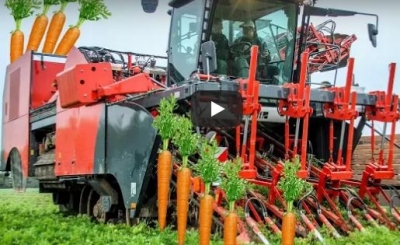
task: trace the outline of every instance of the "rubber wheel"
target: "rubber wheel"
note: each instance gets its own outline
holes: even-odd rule
[[[26,181],[23,175],[22,168],[22,163],[20,155],[18,151],[17,150],[13,150],[10,154],[11,175],[12,179],[13,187],[14,191],[19,192],[25,192],[26,190]]]

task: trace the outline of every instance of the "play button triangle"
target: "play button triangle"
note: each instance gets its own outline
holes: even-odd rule
[[[226,109],[221,106],[211,101],[211,117],[212,117],[221,112],[225,110]]]

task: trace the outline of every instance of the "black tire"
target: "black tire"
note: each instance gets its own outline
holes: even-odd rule
[[[25,192],[26,190],[26,179],[23,175],[22,167],[22,163],[20,154],[18,150],[12,150],[9,157],[10,157],[11,172],[12,184],[14,191],[19,192]]]

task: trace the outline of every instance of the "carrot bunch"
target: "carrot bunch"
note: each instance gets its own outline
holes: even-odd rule
[[[37,0],[6,0],[5,5],[10,11],[11,9],[11,14],[15,20],[16,26],[15,30],[11,32],[10,45],[10,62],[12,63],[23,55],[24,45],[24,34],[21,30],[21,26],[22,20],[27,18],[31,16],[35,9],[39,9],[41,2]]]
[[[53,14],[48,30],[46,36],[44,45],[42,51],[44,53],[53,53],[54,50],[57,42],[64,26],[66,20],[66,16],[64,12],[68,4],[69,3],[78,1],[76,0],[61,0],[61,4],[60,9]]]
[[[188,166],[188,157],[196,153],[198,149],[198,144],[200,139],[199,135],[193,132],[192,123],[190,119],[184,116],[180,116],[176,118],[176,131],[173,137],[173,142],[178,148],[178,150],[182,158],[182,164],[178,170],[177,177],[177,222],[178,244],[183,245],[185,241],[187,222],[189,202],[189,198],[191,185],[191,180],[192,174],[191,170]]]
[[[282,229],[282,245],[294,245],[296,222],[296,216],[293,210],[293,205],[294,201],[300,198],[303,193],[307,192],[311,188],[312,188],[310,184],[297,176],[298,171],[300,168],[299,158],[300,157],[296,156],[293,162],[287,160],[284,165],[283,174],[278,183],[278,188],[284,193],[282,193],[286,203],[286,212],[283,218]]]
[[[224,176],[222,180],[221,187],[224,191],[226,196],[229,203],[229,211],[228,215],[224,218],[224,245],[236,245],[237,229],[237,224],[238,216],[235,210],[235,202],[242,198],[245,194],[247,185],[248,185],[247,181],[239,176],[239,173],[242,167],[241,160],[242,159],[238,158],[234,161],[228,160],[224,165]]]
[[[69,27],[56,49],[55,54],[60,55],[66,55],[71,49],[75,44],[81,33],[80,28],[85,21],[97,21],[102,18],[107,19],[111,14],[105,5],[104,0],[78,0],[80,6],[79,11],[80,12],[79,17],[77,24]]]
[[[217,181],[221,171],[221,166],[219,160],[215,157],[218,151],[218,147],[216,141],[214,140],[211,142],[204,140],[200,146],[200,158],[194,167],[194,171],[201,177],[205,185],[205,192],[200,201],[199,229],[200,245],[209,245],[210,243],[212,222],[213,209],[214,197],[210,194],[211,184]]]
[[[158,111],[159,113],[155,118],[153,122],[153,126],[158,130],[158,134],[161,136],[163,144],[162,145],[162,150],[158,156],[157,170],[158,186],[157,190],[158,192],[158,219],[160,230],[164,230],[166,226],[167,208],[168,208],[169,192],[172,170],[172,155],[169,149],[169,143],[171,139],[175,132],[175,117],[173,113],[176,106],[176,100],[174,96],[172,96],[168,99],[161,99]]]
[[[28,42],[26,49],[26,51],[37,51],[40,45],[48,25],[48,19],[47,14],[51,6],[60,4],[60,0],[44,0],[44,7],[42,13],[38,15],[37,16],[33,25],[30,34]]]

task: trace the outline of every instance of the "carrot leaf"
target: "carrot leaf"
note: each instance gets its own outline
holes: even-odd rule
[[[196,164],[195,163],[194,169],[199,175],[203,180],[205,184],[205,192],[206,196],[209,193],[211,185],[213,182],[217,181],[221,171],[221,166],[219,160],[215,157],[218,152],[218,148],[215,138],[210,144],[206,139],[202,138],[202,141],[200,147],[200,158]]]
[[[176,124],[175,119],[173,112],[176,107],[176,98],[172,95],[168,98],[163,98],[160,102],[160,104],[158,109],[159,115],[156,116],[153,121],[153,127],[157,129],[162,139],[163,143],[163,151],[168,150],[169,142],[174,134],[175,132],[175,128]]]
[[[40,14],[44,15],[48,15],[47,14],[51,6],[60,4],[60,0],[44,0],[44,8],[42,13]]]
[[[79,11],[80,13],[78,22],[76,26],[76,27],[80,27],[83,23],[85,21],[97,21],[102,18],[107,19],[110,15],[111,17],[111,13],[107,8],[103,0],[78,0],[78,2],[80,6]]]
[[[184,116],[176,116],[176,130],[174,135],[172,139],[175,145],[177,145],[179,152],[182,157],[182,167],[187,167],[188,161],[188,157],[193,154],[197,152],[198,148],[198,144],[200,139],[200,135],[193,132],[193,127],[192,123],[190,119]]]
[[[223,168],[224,172],[224,175],[222,179],[221,188],[225,191],[229,204],[229,211],[232,212],[234,211],[234,205],[236,201],[240,199],[245,195],[248,183],[249,182],[239,176],[239,173],[241,169],[242,165],[240,157],[239,157],[234,160],[236,161],[229,160],[225,163]]]
[[[301,197],[301,195],[308,191],[311,187],[311,185],[303,179],[299,178],[297,174],[300,168],[300,161],[298,156],[296,156],[293,161],[286,161],[284,165],[283,174],[278,183],[278,188],[283,192],[283,196],[286,202],[287,206],[287,212],[292,212],[293,208],[293,202]]]
[[[21,26],[21,21],[26,18],[30,17],[34,13],[34,9],[40,9],[41,5],[42,2],[38,0],[6,0],[5,5],[5,7],[11,10],[11,15],[13,16],[16,23],[16,30],[20,30]]]
[[[73,2],[77,2],[77,0],[61,0],[61,6],[59,10],[59,12],[64,12],[68,4]]]

